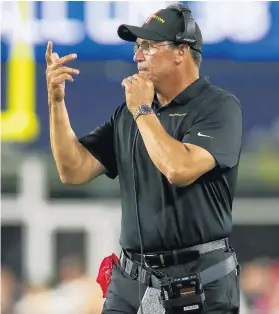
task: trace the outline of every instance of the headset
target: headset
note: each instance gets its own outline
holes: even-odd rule
[[[186,44],[190,46],[194,45],[197,43],[197,39],[195,34],[196,26],[195,21],[191,15],[191,11],[187,5],[183,4],[172,4],[167,7],[167,9],[171,9],[171,10],[175,11],[181,15],[183,15],[184,23],[184,31],[183,33],[181,32],[176,35],[176,39],[177,43]]]

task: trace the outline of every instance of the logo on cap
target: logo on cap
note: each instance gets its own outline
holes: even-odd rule
[[[144,23],[145,24],[149,24],[149,23],[153,18],[162,23],[165,23],[165,20],[162,18],[156,15],[156,14],[160,12],[162,10],[160,10],[156,12],[149,17],[148,17]]]

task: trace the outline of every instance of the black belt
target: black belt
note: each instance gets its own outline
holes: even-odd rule
[[[144,284],[155,288],[160,289],[160,278],[154,275],[150,270],[146,270],[136,263],[132,261],[128,258],[122,253],[119,260],[119,265],[123,270],[131,279],[136,280]],[[227,275],[236,269],[238,275],[239,267],[235,253],[232,251],[232,255],[220,262],[200,272],[199,275],[201,279],[202,284],[204,285],[219,279]]]
[[[218,240],[194,246],[184,249],[170,251],[151,253],[143,254],[143,262],[146,267],[157,268],[166,267],[174,265],[182,264],[188,262],[193,258],[198,258],[200,255],[217,250],[224,250],[229,248],[228,242],[227,238],[225,239]],[[131,260],[137,263],[141,263],[141,254],[128,252],[129,251],[124,251],[124,254]]]

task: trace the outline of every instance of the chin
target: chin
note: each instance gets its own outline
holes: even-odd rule
[[[139,70],[138,73],[143,76],[149,79],[151,79],[151,76],[149,72],[145,70]]]

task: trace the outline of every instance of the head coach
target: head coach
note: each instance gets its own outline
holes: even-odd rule
[[[83,184],[104,173],[112,179],[118,176],[121,190],[122,216],[120,243],[122,248],[119,263],[113,272],[103,310],[104,314],[120,313],[135,314],[139,307],[139,288],[143,294],[147,287],[153,285],[154,273],[159,272],[173,278],[186,278],[187,274],[197,274],[197,281],[204,292],[202,297],[189,288],[180,291],[181,295],[165,305],[172,308],[172,313],[181,313],[178,304],[188,313],[192,313],[194,301],[204,306],[198,308],[198,313],[237,313],[239,309],[239,269],[234,252],[227,239],[232,229],[232,205],[236,188],[238,168],[242,139],[242,112],[238,99],[228,92],[211,84],[208,78],[199,76],[199,69],[202,57],[202,35],[187,6],[179,4],[169,6],[151,15],[142,26],[120,25],[117,34],[125,41],[134,42],[134,60],[138,66],[138,73],[122,80],[126,100],[112,115],[107,122],[83,137],[77,138],[71,127],[64,100],[66,80],[71,82],[80,71],[64,65],[76,58],[76,54],[60,57],[51,51],[53,43],[49,42],[46,53],[47,69],[48,100],[50,112],[50,136],[52,150],[62,182],[69,184]]]

